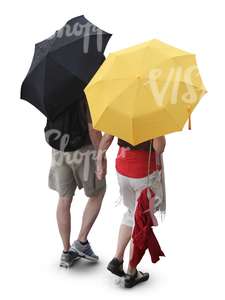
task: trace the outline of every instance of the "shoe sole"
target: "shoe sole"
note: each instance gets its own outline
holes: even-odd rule
[[[80,251],[75,247],[74,248],[76,252],[77,252],[80,257],[92,262],[98,262],[99,259],[97,259],[87,255],[84,253]]]
[[[150,274],[146,275],[141,278],[137,280],[132,283],[127,283],[127,285],[125,280],[124,284],[125,288],[131,288],[139,284],[148,280],[149,279],[149,275]]]
[[[69,263],[65,262],[60,262],[60,267],[65,268],[70,268],[76,261],[80,260],[80,257],[76,257],[78,258],[73,259],[73,261]]]

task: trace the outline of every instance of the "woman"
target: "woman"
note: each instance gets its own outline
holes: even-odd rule
[[[166,144],[164,135],[162,136],[136,146],[133,146],[122,140],[118,140],[119,149],[116,161],[116,167],[121,196],[122,196],[124,204],[128,209],[123,218],[119,232],[117,249],[114,257],[108,265],[107,269],[117,276],[125,276],[125,287],[131,287],[141,282],[148,280],[150,274],[140,272],[129,264],[127,274],[127,276],[123,269],[123,259],[125,250],[131,238],[133,225],[134,225],[134,215],[136,203],[141,191],[148,186],[148,175],[152,173],[156,170],[156,155],[163,153]],[[106,134],[102,137],[99,147],[97,158],[97,175],[98,179],[102,179],[106,173],[106,161],[105,154],[112,142],[114,137],[110,135]],[[130,261],[132,257],[133,244],[131,241],[130,252]]]

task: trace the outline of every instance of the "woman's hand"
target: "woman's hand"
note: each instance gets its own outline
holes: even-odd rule
[[[96,168],[96,175],[98,180],[102,180],[106,175],[107,171],[107,161],[106,157],[102,157],[102,159],[97,159]]]
[[[160,136],[162,137],[158,137],[153,140],[153,146],[154,150],[160,154],[164,152],[165,147],[166,143],[165,136]]]

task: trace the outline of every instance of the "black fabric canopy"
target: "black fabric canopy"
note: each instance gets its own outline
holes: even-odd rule
[[[43,113],[48,119],[53,120],[78,99],[84,96],[83,90],[103,62],[105,58],[103,53],[108,42],[112,35],[100,29],[88,21],[83,15],[72,19],[65,24],[60,30],[56,31],[54,35],[47,39],[35,45],[35,51],[32,63],[28,73],[22,84],[21,91],[21,98],[28,101]]]

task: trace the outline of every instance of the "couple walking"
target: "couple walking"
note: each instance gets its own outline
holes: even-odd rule
[[[89,233],[100,211],[106,188],[106,182],[105,178],[107,166],[106,156],[105,154],[112,142],[114,137],[106,134],[102,135],[100,131],[93,129],[90,113],[86,99],[85,97],[81,102],[81,107],[79,116],[85,120],[85,124],[82,124],[82,133],[77,124],[81,124],[75,115],[72,107],[53,122],[48,120],[45,130],[46,140],[52,148],[52,162],[49,175],[49,187],[59,193],[59,199],[57,209],[57,220],[59,231],[63,245],[63,250],[60,261],[60,266],[65,267],[71,267],[76,260],[84,258],[93,262],[97,262],[99,258],[94,252],[88,240]],[[123,265],[124,252],[130,241],[134,224],[134,218],[136,203],[141,191],[147,187],[149,174],[151,175],[156,169],[156,156],[163,152],[165,147],[165,137],[158,137],[151,141],[148,141],[134,147],[123,140],[118,140],[119,149],[116,161],[116,169],[120,188],[120,192],[127,210],[123,217],[119,232],[117,247],[114,257],[109,263],[107,269],[117,276],[124,277],[125,287],[129,288],[141,282],[148,280],[150,274],[140,272],[131,263],[133,251],[133,242],[130,243],[130,261],[126,274]],[[83,188],[86,196],[89,198],[83,213],[81,228],[77,238],[72,244],[70,243],[71,223],[71,217],[70,213],[71,205],[76,188]]]

